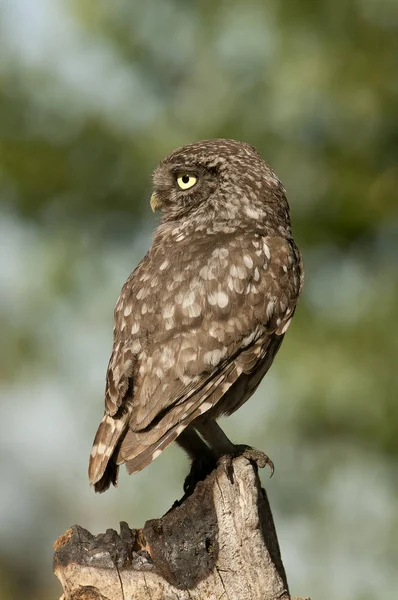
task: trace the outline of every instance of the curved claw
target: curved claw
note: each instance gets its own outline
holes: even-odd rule
[[[272,477],[275,471],[275,467],[273,462],[268,456],[268,460],[267,464],[270,468],[270,473],[269,478],[273,478]]]
[[[245,445],[237,446],[238,454],[243,456],[249,460],[256,463],[258,468],[263,468],[268,465],[270,468],[270,478],[274,475],[275,467],[273,461],[264,453],[256,449]]]

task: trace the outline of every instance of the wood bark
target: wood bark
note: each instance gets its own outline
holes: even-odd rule
[[[179,501],[162,518],[147,521],[142,529],[130,529],[126,523],[120,523],[120,534],[113,530],[95,536],[79,526],[73,526],[57,539],[54,545],[54,571],[63,586],[62,600],[291,600],[271,511],[265,491],[261,489],[256,467],[245,458],[240,457],[227,464],[222,464],[203,481],[197,484],[193,493]]]

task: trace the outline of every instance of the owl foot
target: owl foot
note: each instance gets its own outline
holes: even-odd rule
[[[243,456],[249,460],[250,462],[254,462],[258,468],[263,468],[268,465],[270,468],[270,478],[273,476],[275,468],[272,460],[263,452],[249,446],[241,444],[242,445],[235,445],[235,449],[233,453],[220,457],[218,464],[223,464],[228,472],[232,464],[232,459],[239,456]]]
[[[213,459],[208,455],[203,457],[197,458],[192,462],[190,471],[185,479],[183,489],[186,494],[193,492],[195,487],[198,482],[203,480],[215,469],[217,465],[215,459]]]

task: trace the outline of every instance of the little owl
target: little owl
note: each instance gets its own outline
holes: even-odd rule
[[[129,474],[142,470],[176,439],[193,460],[193,465],[217,460],[222,456],[244,453],[262,466],[269,461],[265,455],[245,446],[234,446],[215,421],[220,415],[233,413],[251,396],[270,367],[292,319],[303,281],[301,257],[292,237],[288,205],[282,184],[252,145],[231,140],[215,139],[195,143],[175,150],[162,161],[154,172],[151,207],[161,211],[161,222],[154,234],[152,247],[124,284],[114,312],[114,341],[106,378],[105,413],[97,432],[90,458],[89,479],[98,493],[117,483],[119,465],[125,463]]]

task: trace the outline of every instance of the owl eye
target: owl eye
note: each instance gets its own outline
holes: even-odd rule
[[[180,188],[180,189],[185,190],[189,189],[195,185],[197,181],[197,177],[192,175],[184,174],[179,174],[177,178],[177,183]]]

